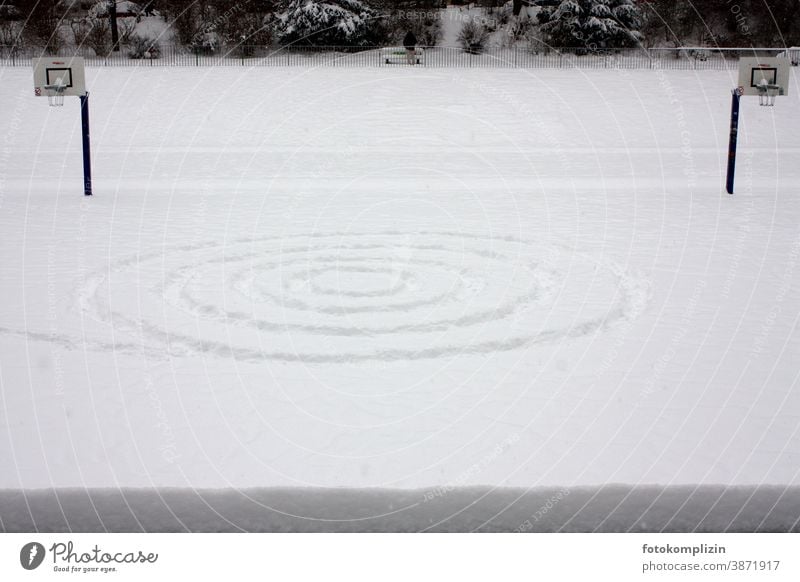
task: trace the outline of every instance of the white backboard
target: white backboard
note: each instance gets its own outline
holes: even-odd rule
[[[45,86],[50,85],[61,84],[66,87],[63,94],[67,96],[81,96],[86,94],[85,83],[84,63],[82,57],[47,57],[33,60],[34,78],[34,91],[36,96],[47,96]]]
[[[788,95],[790,69],[791,63],[789,58],[781,57],[749,57],[740,59],[739,76],[739,86],[742,95],[747,96],[760,95],[757,86],[765,82],[770,85],[779,85],[782,89],[781,95]]]

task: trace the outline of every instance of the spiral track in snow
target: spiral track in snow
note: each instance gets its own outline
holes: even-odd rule
[[[137,343],[171,356],[198,355],[236,358],[245,361],[277,360],[316,363],[413,360],[500,352],[602,332],[620,321],[636,317],[647,300],[647,285],[618,266],[559,246],[507,236],[486,237],[454,232],[343,233],[254,238],[180,246],[122,259],[88,277],[76,292],[82,314],[113,327],[115,337],[134,336],[118,342],[115,349],[135,350]],[[124,300],[133,280],[142,286],[135,310]]]

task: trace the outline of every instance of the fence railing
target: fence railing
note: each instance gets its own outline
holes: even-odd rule
[[[600,69],[652,69],[721,70],[737,68],[741,56],[791,56],[795,64],[798,56],[781,48],[744,49],[740,48],[700,48],[694,47],[642,49],[619,49],[588,53],[579,49],[488,48],[478,53],[470,53],[459,47],[427,47],[419,50],[415,65],[434,68],[557,68]],[[197,51],[178,46],[164,46],[142,58],[133,58],[125,47],[111,54],[99,56],[87,47],[60,51],[54,55],[37,49],[0,45],[0,66],[31,66],[32,59],[42,56],[83,56],[87,66],[172,67],[212,66],[365,67],[385,67],[408,66],[403,48],[391,47],[291,47],[237,46],[217,52]]]

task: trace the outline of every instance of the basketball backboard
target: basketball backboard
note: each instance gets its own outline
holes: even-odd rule
[[[33,63],[34,75],[34,91],[36,96],[47,96],[46,87],[60,85],[64,87],[63,96],[82,96],[86,94],[85,83],[84,63],[82,57],[49,57],[45,58],[34,59]]]
[[[739,77],[739,86],[740,94],[746,96],[758,96],[763,94],[763,89],[759,91],[759,87],[769,86],[779,87],[777,95],[788,95],[789,79],[791,62],[789,58],[773,57],[740,58]]]

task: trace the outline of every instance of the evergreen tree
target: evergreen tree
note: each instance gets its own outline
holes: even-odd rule
[[[283,11],[277,15],[275,30],[280,44],[297,44],[319,46],[368,46],[378,43],[383,29],[376,11],[360,0],[290,0]]]
[[[632,0],[562,0],[556,7],[543,9],[538,16],[542,31],[551,45],[559,47],[578,48],[593,50],[634,46],[643,39],[639,30],[640,18],[638,9]]]
[[[610,46],[617,47],[629,47],[638,45],[642,42],[643,36],[640,30],[642,23],[641,15],[637,6],[633,0],[610,0],[609,4],[611,9],[613,19],[617,24],[616,28],[612,29],[612,37],[610,42]]]

